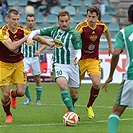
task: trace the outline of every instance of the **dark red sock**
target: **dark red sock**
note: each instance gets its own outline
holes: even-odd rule
[[[18,97],[17,92],[18,91],[14,90],[11,92],[11,96],[14,98]]]
[[[93,85],[90,91],[90,96],[87,106],[88,107],[92,106],[92,105],[97,97],[99,93],[100,88],[97,90],[93,88]]]
[[[10,111],[10,103],[11,103],[9,98],[9,101],[6,102],[2,101],[2,100],[1,98],[2,105],[4,110],[6,114],[6,116],[11,115],[12,115]]]

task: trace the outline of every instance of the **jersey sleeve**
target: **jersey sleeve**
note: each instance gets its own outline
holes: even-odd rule
[[[107,25],[104,23],[104,28],[103,32],[105,33],[108,29]]]
[[[73,30],[72,42],[73,44],[74,49],[77,50],[82,48],[82,42],[80,33],[76,30]]]
[[[121,31],[118,31],[117,35],[116,36],[116,42],[114,48],[121,48],[119,49],[124,50],[124,48],[125,48],[123,35]]]
[[[40,31],[41,35],[46,36],[50,36],[51,38],[51,32],[53,29],[53,27],[49,27],[45,28],[41,28]]]
[[[76,27],[76,28],[80,33],[81,35],[83,31],[81,24],[83,22],[79,23]]]
[[[1,28],[0,31],[0,40],[3,44],[4,42],[5,44],[6,40],[10,39],[9,36],[9,35],[5,30],[5,32],[4,36]]]
[[[25,28],[23,28],[24,34],[28,35],[29,33],[30,35],[31,31]]]

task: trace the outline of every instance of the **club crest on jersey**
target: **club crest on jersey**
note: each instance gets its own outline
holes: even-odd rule
[[[90,40],[94,42],[97,38],[97,35],[91,35],[90,38]]]
[[[62,48],[63,46],[61,41],[57,39],[55,39],[54,42],[56,47],[58,48]]]
[[[7,39],[8,38],[5,34],[4,37],[4,39]]]

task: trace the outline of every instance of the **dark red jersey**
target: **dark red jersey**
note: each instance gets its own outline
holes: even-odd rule
[[[17,41],[23,38],[25,34],[29,34],[30,32],[26,29],[20,26],[18,26],[16,32],[14,32],[14,33],[10,31],[7,25],[3,26],[0,30],[0,61],[11,63],[15,63],[20,61],[23,60],[23,56],[21,52],[21,46],[13,51],[10,51],[4,44],[5,41],[9,39],[10,39],[14,42],[15,41]]]
[[[92,58],[99,59],[99,50],[100,38],[102,34],[108,30],[107,27],[104,22],[100,21],[98,21],[96,22],[96,26],[95,28],[91,28],[89,25],[87,20],[85,20],[85,21],[78,24],[76,28],[81,34],[82,42],[82,54],[81,59]]]

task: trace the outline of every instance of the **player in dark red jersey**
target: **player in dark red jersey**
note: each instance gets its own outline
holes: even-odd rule
[[[27,40],[27,36],[25,36],[25,34],[29,34],[31,32],[27,30],[22,28],[23,27],[18,26],[18,21],[19,23],[20,16],[17,10],[11,9],[8,13],[7,18],[8,16],[8,24],[3,26],[0,30],[0,76],[0,85],[2,89],[2,93],[3,92],[1,101],[2,101],[3,108],[6,114],[6,122],[12,122],[12,115],[10,111],[10,104],[12,104],[12,108],[16,108],[16,97],[18,96],[20,97],[24,95],[25,93],[26,76],[25,75],[23,61],[23,56],[21,52],[21,44]],[[15,90],[10,91],[10,85],[11,81],[14,85],[15,83],[17,89]],[[11,98],[10,96],[11,94]]]
[[[16,97],[20,97],[24,96],[25,92],[26,84],[26,75],[24,69],[23,56],[21,52],[21,45],[27,40],[28,34],[31,32],[26,29],[18,25],[20,18],[20,16],[17,10],[13,9],[10,9],[7,15],[8,20],[8,24],[3,26],[0,30],[0,86],[2,90],[2,96],[1,100],[2,102],[3,108],[6,114],[6,122],[12,122],[13,116],[12,118],[12,114],[10,111],[10,103],[14,109],[15,107],[16,109]],[[11,90],[10,92],[10,85],[11,81],[15,86],[16,84],[16,90]],[[48,45],[50,45],[49,41],[44,42]],[[38,37],[35,38],[38,39]],[[42,39],[45,40],[47,39]]]
[[[92,105],[97,97],[99,93],[100,87],[101,70],[99,56],[99,50],[100,38],[103,33],[104,33],[106,38],[108,42],[109,48],[109,56],[113,51],[113,49],[110,37],[110,34],[108,29],[104,22],[98,20],[99,14],[100,16],[100,11],[98,7],[94,6],[89,6],[87,10],[87,18],[84,22],[80,22],[77,26],[76,29],[81,33],[82,43],[82,54],[81,59],[79,62],[81,75],[80,76],[81,82],[84,78],[86,71],[87,73],[90,77],[92,81],[92,86],[90,92],[90,97],[87,106],[88,117],[91,119],[94,117],[94,113],[92,107]]]

